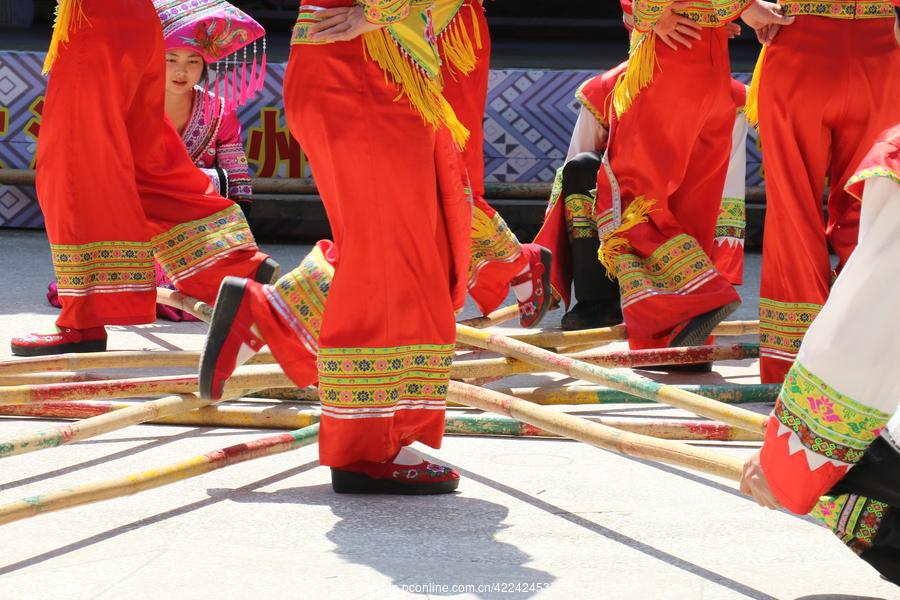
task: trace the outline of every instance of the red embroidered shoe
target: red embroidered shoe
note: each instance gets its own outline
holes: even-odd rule
[[[11,339],[11,351],[14,356],[41,356],[65,353],[88,352],[104,352],[107,347],[107,336],[105,327],[100,327],[83,329],[67,328],[57,328],[57,332],[45,333],[33,333]]]
[[[204,348],[200,359],[199,382],[200,398],[220,401],[225,383],[237,367],[245,362],[263,347],[264,341],[251,330],[253,322],[250,312],[250,295],[247,291],[248,280],[236,277],[225,277],[220,287]]]
[[[509,285],[514,286],[529,282],[533,285],[531,295],[527,300],[518,302],[520,325],[524,328],[531,328],[538,325],[549,309],[551,304],[550,283],[550,276],[552,253],[547,249],[535,244],[522,244],[522,251],[529,259],[529,270],[513,279]]]
[[[401,465],[390,462],[386,463],[377,463],[362,461],[339,468],[331,468],[333,490],[337,493],[354,494],[386,494],[409,495],[443,494],[452,492],[457,489],[460,477],[457,471],[449,467],[424,461],[415,465]]]

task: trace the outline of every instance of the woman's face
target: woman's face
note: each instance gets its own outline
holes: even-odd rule
[[[178,94],[183,94],[191,92],[194,86],[198,84],[202,75],[205,60],[197,53],[189,50],[172,50],[166,52],[166,87],[167,93]]]

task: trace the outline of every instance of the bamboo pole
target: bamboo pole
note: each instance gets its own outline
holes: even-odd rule
[[[740,481],[743,464],[742,458],[691,446],[681,443],[623,431],[567,414],[558,412],[490,390],[452,381],[449,386],[448,399],[486,411],[510,417],[547,431],[617,453],[688,468],[735,481]]]
[[[604,342],[627,340],[627,332],[623,324],[612,327],[575,331],[563,331],[537,332],[510,336],[510,338],[538,347],[555,347],[577,346]],[[206,322],[211,318],[212,310],[207,304],[174,291],[157,287],[157,301],[164,304],[183,310]],[[735,321],[720,323],[710,335],[733,336],[758,333],[758,321]],[[458,339],[457,343],[466,344],[466,340]],[[475,329],[464,324],[459,325]]]
[[[629,339],[624,324],[611,327],[573,331],[551,331],[512,335],[510,338],[543,348],[562,348],[622,341]],[[720,323],[711,334],[717,336],[735,336],[759,333],[759,321],[730,321]]]
[[[64,354],[50,357],[38,357],[0,362],[0,385],[17,385],[37,383],[54,380],[69,382],[90,380],[76,372],[83,370],[96,369],[197,367],[200,353],[185,351],[159,351],[129,352],[113,351],[109,352]],[[636,367],[652,365],[683,364],[711,361],[748,359],[758,357],[758,344],[735,344],[727,346],[705,346],[641,350],[599,351],[578,354],[577,358],[589,363],[609,367]],[[451,377],[455,379],[468,379],[540,372],[534,365],[512,358],[511,357],[455,361],[451,369]],[[273,364],[275,359],[269,351],[263,351],[253,356],[247,364]],[[51,373],[63,370],[67,375],[32,375],[36,373]]]
[[[113,379],[109,376],[93,373],[85,373],[70,371],[59,371],[55,372],[31,373],[8,375],[0,375],[0,387],[50,383],[70,383],[88,381],[99,381]]]
[[[720,403],[669,385],[664,385],[622,369],[612,370],[589,364],[573,358],[556,354],[507,337],[457,325],[457,339],[465,343],[509,355],[539,366],[547,370],[562,373],[581,380],[604,385],[639,396],[683,409],[696,414],[754,432],[762,432],[766,420],[764,416],[736,407]]]
[[[226,404],[221,403],[196,409],[185,413],[162,416],[146,421],[146,423],[208,427],[279,429],[298,429],[318,422],[319,409],[300,406],[279,405],[263,406],[253,406]],[[52,419],[84,419],[128,409],[142,403],[114,401],[74,401],[0,407],[0,415],[8,417],[30,417]]]
[[[157,400],[132,405],[110,413],[90,417],[76,422],[16,436],[0,441],[0,458],[4,458],[76,442],[172,414],[187,412],[208,405],[209,401],[202,400],[193,394],[167,396]]]
[[[157,303],[163,304],[183,311],[208,324],[213,314],[213,309],[210,305],[195,298],[190,297],[176,291],[165,288],[157,288]]]
[[[728,346],[703,346],[639,350],[597,351],[582,353],[572,357],[590,364],[610,368],[638,368],[644,366],[693,364],[705,362],[727,360],[740,360],[759,357],[759,344],[736,344]],[[451,368],[451,379],[477,379],[527,373],[542,372],[543,367],[510,357],[468,360],[454,362]]]
[[[96,369],[149,368],[174,368],[187,367],[195,370],[199,362],[200,353],[195,351],[110,351],[91,353],[72,353],[41,357],[33,357],[0,361],[0,376],[5,377],[16,375],[63,371],[80,371]],[[273,364],[275,360],[270,351],[263,351],[253,356],[246,364]]]
[[[213,307],[197,299],[166,288],[157,288],[157,302],[161,304],[182,310],[207,323],[212,319]],[[461,323],[476,328],[484,328],[496,325],[510,320],[518,315],[518,306],[509,306],[497,310],[488,315],[465,320]]]
[[[511,305],[494,311],[486,316],[476,317],[460,321],[460,323],[477,329],[481,329],[490,327],[504,323],[518,316],[518,305]]]
[[[270,406],[240,406],[217,404],[185,413],[155,418],[143,422],[147,423],[209,427],[252,428],[263,429],[296,429],[318,422],[320,411],[280,405]],[[588,420],[616,428],[663,439],[702,441],[760,441],[762,436],[721,423],[706,421],[672,419],[668,418],[650,419],[586,416]],[[506,417],[490,414],[469,414],[451,410],[446,413],[445,433],[449,435],[465,435],[531,437],[535,436],[560,437],[556,434]],[[51,403],[0,408],[0,415],[36,417],[50,419],[82,419],[126,411],[136,406],[135,402],[107,402],[92,402]]]
[[[651,404],[654,400],[639,396],[623,391],[602,386],[555,386],[535,388],[496,388],[496,390],[540,405],[591,404],[622,404],[629,403]],[[739,385],[674,385],[673,387],[727,404],[764,403],[774,403],[781,388],[780,384],[741,384]],[[306,402],[318,402],[318,391],[314,388],[274,388],[248,394],[247,397],[276,400]]]
[[[59,402],[89,399],[109,399],[145,396],[191,393],[196,392],[198,385],[198,377],[194,375],[79,382],[42,384],[0,387],[0,406],[4,406],[45,402]],[[237,390],[260,389],[273,385],[280,386],[289,386],[294,384],[281,369],[276,367],[242,367],[235,372],[226,385],[224,393],[229,394]]]
[[[541,405],[575,405],[651,403],[655,401],[622,391],[601,386],[556,386],[552,387],[524,388],[493,388],[497,391],[515,396],[521,399]],[[774,403],[781,388],[781,384],[763,384],[717,385],[674,385],[678,389],[726,404]]]
[[[763,441],[763,434],[746,431],[723,423],[697,420],[616,418],[588,416],[578,416],[577,418],[619,430],[639,434],[657,439],[695,441]],[[560,434],[509,417],[491,414],[460,414],[449,411],[446,416],[445,432],[454,435],[472,435],[526,437],[561,437]],[[553,412],[552,414],[570,414]]]
[[[268,436],[217,450],[181,461],[133,474],[88,484],[58,490],[45,494],[34,496],[0,506],[0,525],[30,517],[43,513],[133,494],[204,474],[231,465],[288,451],[315,443],[318,439],[319,426],[317,424],[294,431]]]

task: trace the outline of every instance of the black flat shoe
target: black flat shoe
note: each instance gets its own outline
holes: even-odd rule
[[[384,494],[407,495],[426,495],[451,493],[458,488],[460,478],[458,472],[452,468],[423,461],[417,465],[388,465],[382,477],[376,478],[364,473],[331,467],[332,487],[334,492],[346,494]]]
[[[716,326],[736,310],[740,305],[740,301],[735,301],[695,317],[675,336],[670,344],[670,347],[693,346],[705,345],[706,341]]]
[[[280,265],[275,260],[268,256],[259,266],[257,271],[253,278],[253,280],[264,285],[274,283],[280,275]]]
[[[613,326],[623,323],[623,316],[619,305],[598,301],[579,301],[573,308],[562,317],[561,328],[566,331],[574,331]]]

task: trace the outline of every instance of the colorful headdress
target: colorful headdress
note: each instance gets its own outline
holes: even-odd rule
[[[265,29],[247,14],[224,0],[152,0],[161,20],[166,50],[185,49],[194,51],[201,55],[210,68],[210,76],[207,85],[214,87],[215,94],[223,99],[226,110],[231,110],[244,103],[263,87],[266,68]],[[258,61],[257,41],[262,39],[261,60]],[[247,52],[252,43],[252,56]]]

